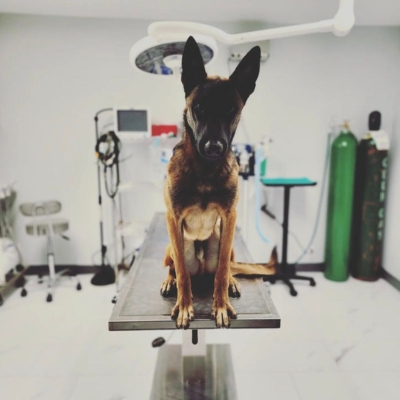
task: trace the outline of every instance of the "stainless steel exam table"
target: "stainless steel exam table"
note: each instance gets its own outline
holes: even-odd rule
[[[190,322],[190,328],[183,332],[183,346],[167,344],[160,348],[153,384],[151,399],[163,400],[170,399],[226,399],[232,400],[237,399],[230,353],[229,345],[205,345],[205,329],[217,329],[214,321],[209,318],[212,304],[212,288],[207,291],[199,291],[193,287],[193,299],[195,320]],[[109,321],[109,331],[176,329],[175,323],[170,316],[172,308],[175,304],[177,297],[163,298],[160,293],[161,284],[167,275],[167,269],[162,266],[165,248],[169,241],[164,213],[157,213],[154,217],[143,245],[126,279]],[[232,320],[230,329],[245,328],[280,328],[280,318],[271,299],[266,286],[262,279],[238,277],[241,287],[241,297],[229,299],[238,314],[237,320]],[[234,248],[237,261],[251,262],[251,257],[238,231],[235,236]],[[192,344],[192,333],[196,333],[197,345]]]

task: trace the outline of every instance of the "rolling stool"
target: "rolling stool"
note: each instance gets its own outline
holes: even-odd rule
[[[289,288],[290,294],[293,296],[297,296],[297,292],[290,280],[299,280],[308,281],[311,286],[317,286],[314,278],[297,275],[296,270],[294,265],[290,265],[287,260],[288,239],[289,227],[289,214],[290,192],[291,188],[298,187],[314,186],[318,183],[307,178],[262,178],[261,181],[265,186],[278,187],[284,187],[284,206],[282,242],[282,261],[277,267],[277,273],[263,278],[264,281],[268,281],[273,284],[278,280],[282,280]],[[265,213],[265,205],[261,208]]]
[[[61,218],[53,218],[49,216],[60,212],[62,207],[59,201],[52,200],[52,201],[29,203],[20,204],[20,210],[23,215],[32,217],[31,223],[26,225],[26,231],[29,235],[36,236],[47,236],[47,256],[49,272],[48,294],[46,300],[47,302],[51,302],[53,298],[53,289],[58,278],[67,273],[71,276],[74,276],[77,282],[76,289],[81,291],[82,287],[77,276],[68,269],[64,269],[57,273],[55,271],[54,251],[53,242],[55,235],[59,235],[64,239],[69,240],[69,238],[63,235],[63,232],[67,231],[69,226],[68,220]],[[28,294],[24,286],[21,292],[22,297]]]

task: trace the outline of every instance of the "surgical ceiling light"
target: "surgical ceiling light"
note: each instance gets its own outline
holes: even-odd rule
[[[205,64],[216,58],[218,52],[216,40],[230,46],[273,39],[304,35],[313,33],[332,32],[337,36],[344,36],[348,34],[354,25],[355,21],[354,12],[354,0],[340,0],[338,12],[332,19],[311,23],[268,29],[236,34],[229,34],[220,29],[204,24],[190,22],[174,21],[156,22],[149,25],[148,30],[149,36],[142,39],[133,45],[130,51],[130,60],[135,70],[162,76],[179,74],[181,59],[185,42],[190,35],[194,36],[200,48]]]

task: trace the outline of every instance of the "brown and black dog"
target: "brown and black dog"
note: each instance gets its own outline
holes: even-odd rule
[[[260,47],[254,47],[248,52],[228,79],[207,76],[201,54],[197,44],[193,37],[189,37],[185,46],[182,59],[182,79],[186,100],[186,107],[184,111],[184,129],[182,141],[177,144],[169,164],[164,194],[167,211],[166,217],[170,243],[167,247],[164,261],[164,265],[169,267],[169,273],[161,288],[162,295],[167,296],[177,291],[177,301],[171,316],[175,320],[178,328],[188,328],[190,320],[194,319],[192,299],[191,276],[206,274],[214,274],[214,295],[211,318],[216,320],[216,327],[230,327],[230,318],[236,318],[236,313],[229,300],[229,294],[234,297],[240,296],[239,284],[232,275],[270,275],[275,273],[276,255],[275,251],[269,264],[247,264],[234,262],[233,242],[236,223],[236,207],[238,199],[238,164],[230,147],[240,118],[241,112],[249,96],[254,90],[260,67]]]

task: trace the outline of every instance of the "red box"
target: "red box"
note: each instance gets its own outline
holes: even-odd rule
[[[152,125],[152,136],[160,136],[161,134],[165,134],[169,135],[173,134],[175,137],[177,134],[178,129],[177,125]]]

